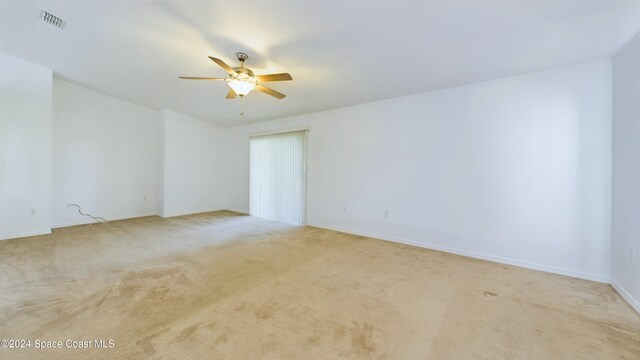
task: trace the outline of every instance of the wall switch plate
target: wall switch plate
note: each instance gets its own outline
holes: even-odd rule
[[[30,216],[31,215],[35,215],[36,214],[36,210],[35,208],[31,208],[29,211]]]
[[[635,262],[635,249],[633,247],[629,247],[629,254],[631,262]]]
[[[385,218],[389,218],[389,211],[387,210],[384,211],[384,216]]]

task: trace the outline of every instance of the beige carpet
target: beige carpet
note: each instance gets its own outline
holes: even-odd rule
[[[31,339],[31,349],[0,349],[0,358],[55,358],[282,359],[640,359],[640,316],[608,285],[585,281],[310,227],[300,227],[223,212],[166,219],[152,217],[55,230],[52,235],[0,242],[0,339]],[[114,348],[35,350],[35,339],[53,341],[79,340],[114,339]]]

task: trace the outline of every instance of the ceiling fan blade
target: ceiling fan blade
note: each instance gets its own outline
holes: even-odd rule
[[[237,94],[233,89],[230,89],[226,97],[226,99],[232,99],[236,98]]]
[[[181,79],[194,80],[228,80],[225,78],[220,78],[202,77],[193,77],[182,76],[178,77]]]
[[[276,74],[271,74],[259,75],[255,76],[258,82],[265,82],[282,81],[286,81],[293,80],[292,76],[288,73],[278,73]]]
[[[211,56],[209,56],[209,58],[221,67],[227,72],[231,75],[236,75],[237,73],[229,66],[223,61],[217,58],[215,58]]]
[[[263,85],[259,84],[257,84],[255,88],[255,89],[260,91],[277,98],[282,99],[287,96],[286,95]]]

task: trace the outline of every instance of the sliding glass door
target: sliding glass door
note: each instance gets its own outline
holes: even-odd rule
[[[250,213],[254,216],[291,223],[304,224],[305,194],[305,153],[306,131],[296,131],[269,135],[250,137]]]

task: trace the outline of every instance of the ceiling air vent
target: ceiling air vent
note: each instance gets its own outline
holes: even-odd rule
[[[46,11],[40,9],[40,13],[39,17],[41,20],[61,29],[63,29],[66,23],[66,21]]]

